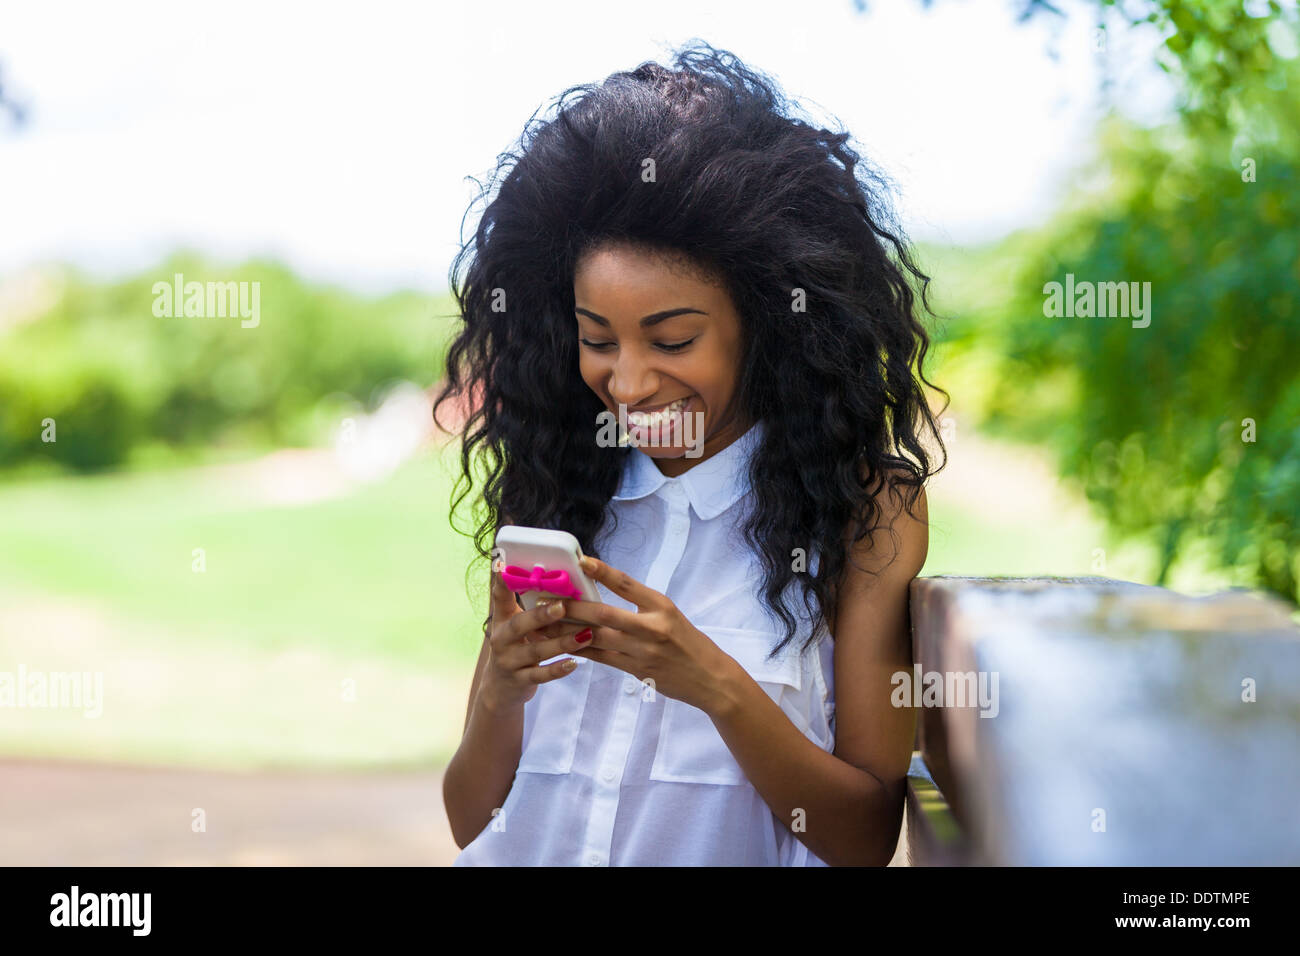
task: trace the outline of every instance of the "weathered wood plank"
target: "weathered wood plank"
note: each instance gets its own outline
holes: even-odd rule
[[[915,752],[907,781],[905,842],[907,854],[907,866],[967,866],[971,861],[968,841],[944,797],[927,771],[920,754]]]
[[[1016,865],[1300,865],[1300,635],[1285,604],[1239,590],[1197,599],[1158,588],[1096,578],[1042,579],[926,578],[912,584],[914,656],[923,675],[986,677],[994,706],[921,707],[920,746],[925,762],[971,846],[971,862]]]

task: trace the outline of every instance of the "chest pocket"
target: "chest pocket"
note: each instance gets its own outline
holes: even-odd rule
[[[594,664],[589,659],[575,658],[580,662],[573,673],[539,685],[534,696],[525,706],[524,745],[516,772],[563,774],[571,772]],[[566,654],[540,662],[544,664],[572,656]]]
[[[660,697],[664,711],[654,758],[649,777],[654,780],[691,783],[741,785],[749,781],[707,713],[695,707],[672,698]],[[769,696],[798,724],[799,709],[786,697],[804,690],[804,676],[798,648],[788,645],[782,658],[770,661],[765,657],[781,636],[767,631],[696,625],[725,652],[735,659]]]

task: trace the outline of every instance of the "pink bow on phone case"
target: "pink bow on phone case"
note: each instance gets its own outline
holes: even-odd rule
[[[567,572],[563,570],[549,572],[539,565],[533,567],[531,572],[517,566],[506,566],[501,573],[503,581],[510,590],[516,593],[531,591],[542,591],[570,598],[581,599],[583,593],[573,585]]]

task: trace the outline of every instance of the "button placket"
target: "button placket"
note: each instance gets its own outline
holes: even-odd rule
[[[596,767],[592,804],[581,856],[587,866],[609,865],[622,777],[632,742],[643,695],[637,692],[643,685],[627,674],[610,731]],[[683,488],[670,480],[663,488],[663,496],[668,506],[668,519],[663,542],[646,576],[645,585],[663,594],[684,553],[689,530],[689,502]],[[656,694],[655,701],[662,701],[662,697]]]
[[[684,553],[690,525],[689,509],[690,505],[683,487],[675,481],[670,480],[663,485],[662,494],[668,505],[668,516],[663,544],[647,575],[645,584],[652,589],[664,593]]]

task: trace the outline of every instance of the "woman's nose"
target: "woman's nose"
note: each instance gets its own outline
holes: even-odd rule
[[[658,388],[657,375],[645,364],[634,359],[628,360],[620,356],[611,374],[608,386],[612,398],[617,402],[631,407],[643,403],[654,395]]]

